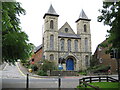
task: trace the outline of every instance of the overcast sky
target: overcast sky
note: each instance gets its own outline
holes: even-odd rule
[[[58,14],[60,15],[58,21],[58,29],[66,22],[68,22],[72,28],[75,32],[77,31],[76,28],[76,24],[75,22],[78,18],[80,14],[82,8],[84,10],[88,18],[91,19],[91,23],[90,26],[91,32],[92,48],[92,52],[93,54],[95,50],[98,44],[99,44],[104,40],[105,40],[107,32],[106,32],[109,27],[103,25],[103,23],[97,22],[97,17],[101,14],[98,10],[102,8],[102,0],[28,0],[16,0],[22,3],[22,7],[26,10],[26,15],[20,17],[22,30],[26,32],[29,37],[30,42],[37,46],[41,44],[42,44],[42,30],[44,22],[43,18],[44,14],[48,11],[51,3],[53,6],[53,7],[57,13]]]

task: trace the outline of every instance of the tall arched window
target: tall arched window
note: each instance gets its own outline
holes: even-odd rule
[[[52,19],[50,22],[50,29],[53,29],[54,28],[54,24]]]
[[[54,55],[52,53],[50,56],[50,60],[54,60]]]
[[[74,42],[74,46],[76,47],[74,47],[76,52],[78,51],[78,40],[75,40]]]
[[[61,51],[64,51],[64,39],[61,39],[60,44],[61,42]]]
[[[50,37],[50,50],[53,50],[54,48],[54,36],[52,34]]]
[[[86,55],[85,58],[85,65],[88,66],[89,64],[88,59],[88,55]]]
[[[68,45],[68,51],[71,51],[71,40],[70,39],[67,41]]]
[[[84,28],[84,32],[87,32],[87,27],[85,23]]]
[[[88,40],[89,39],[85,38],[85,52],[89,51],[88,50]]]

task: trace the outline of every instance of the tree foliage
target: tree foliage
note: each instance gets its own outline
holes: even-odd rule
[[[108,44],[112,44],[112,47],[110,48],[118,48],[120,51],[120,1],[118,2],[103,2],[103,9],[99,10],[100,11],[102,15],[100,16],[98,16],[98,21],[101,22],[103,21],[104,23],[104,25],[106,25],[110,26],[110,30],[107,31],[109,34],[107,38],[108,38]]]
[[[28,44],[28,40],[29,42],[27,34],[21,30],[20,23],[20,19],[18,17],[23,14],[24,16],[25,14],[25,10],[22,8],[20,3],[18,2],[2,2],[2,58],[4,63],[4,61],[6,62],[15,64],[13,63],[18,60],[18,59],[23,60],[27,59],[30,55],[32,51],[33,47],[33,44],[29,43]]]

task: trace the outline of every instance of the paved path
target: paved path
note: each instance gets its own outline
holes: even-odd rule
[[[7,78],[11,79],[10,78],[12,79],[13,78],[25,78],[24,74],[23,76],[19,69],[17,63],[14,65],[13,65],[6,64],[5,68],[2,70],[2,77],[3,79]]]

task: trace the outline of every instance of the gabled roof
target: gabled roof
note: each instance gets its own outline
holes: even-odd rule
[[[43,45],[42,44],[40,45],[36,47],[35,46],[34,53],[35,53],[42,48]]]
[[[69,24],[66,22],[59,30],[58,37],[61,38],[72,38],[79,39],[80,37],[80,35],[75,34],[75,33]],[[67,27],[67,31],[65,30]]]
[[[75,34],[75,33],[71,27],[68,23],[67,21],[59,30],[59,33],[68,33]],[[68,32],[65,32],[65,28],[68,28]]]
[[[43,18],[45,18],[46,14],[47,15],[59,16],[56,12],[52,5],[52,3],[49,8],[47,14],[46,12]]]
[[[80,35],[67,33],[59,33],[58,36],[60,38],[69,38],[80,39]]]
[[[78,22],[80,20],[85,20],[90,21],[90,19],[88,19],[88,18],[83,9],[82,9],[80,14],[79,17],[76,22]]]

